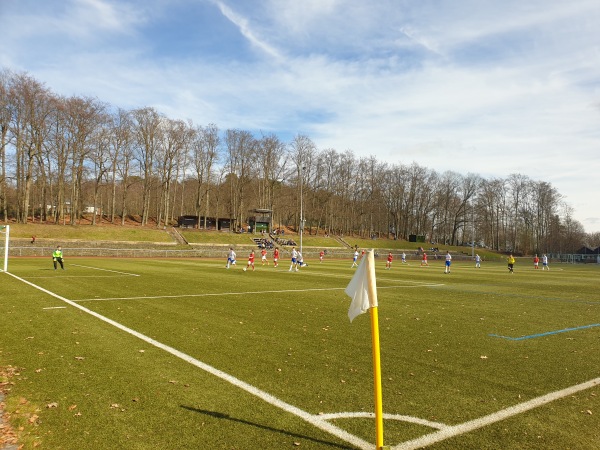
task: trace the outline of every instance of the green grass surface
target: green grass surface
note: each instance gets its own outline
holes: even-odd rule
[[[13,238],[19,238],[30,239],[33,235],[38,240],[50,239],[51,240],[75,240],[98,241],[124,241],[157,242],[164,243],[174,241],[165,230],[150,227],[146,227],[107,225],[103,226],[77,225],[73,226],[69,225],[31,224],[10,224],[10,236]]]
[[[117,327],[117,323],[192,357],[312,415],[374,411],[370,322],[367,314],[350,323],[346,314],[350,301],[343,291],[353,274],[349,260],[327,260],[290,274],[286,260],[277,268],[258,265],[255,272],[242,272],[243,258],[236,269],[225,270],[223,259],[67,259],[66,271],[53,271],[47,259],[13,258],[8,269],[22,281],[2,272],[0,365],[19,368],[5,404],[26,448],[69,449],[275,449],[286,448],[323,449],[358,448],[232,384]],[[544,333],[600,324],[599,267],[552,264],[551,272],[534,271],[530,265],[517,264],[515,275],[509,275],[503,263],[485,263],[478,270],[470,263],[454,263],[451,275],[444,275],[442,261],[432,261],[427,269],[394,261],[393,270],[383,270],[383,257],[377,267],[384,411],[455,426],[553,392],[600,377],[600,325],[559,333]],[[600,385],[430,446],[437,449],[595,449],[600,447]],[[393,447],[436,430],[424,425],[385,419],[385,444]],[[368,442],[375,442],[375,422],[368,418],[333,418],[329,422]],[[491,336],[531,337],[520,341]],[[93,313],[114,321],[108,324]],[[42,292],[24,280],[46,290]]]

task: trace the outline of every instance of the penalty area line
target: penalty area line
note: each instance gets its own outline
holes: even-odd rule
[[[110,272],[119,274],[124,275],[139,277],[141,275],[137,274],[129,273],[125,272],[107,269],[99,268],[91,266],[82,265],[76,264],[71,264],[71,266],[86,268],[96,270]]]
[[[321,430],[326,432],[362,450],[371,450],[374,445],[328,422],[319,416],[311,414],[231,375],[190,356],[172,347],[166,345],[102,315],[79,304],[6,271],[7,274],[24,283],[66,303],[71,306],[78,309],[139,339],[164,351],[217,377],[278,408],[299,418]]]
[[[74,300],[76,302],[103,301],[128,300],[160,299],[180,298],[199,297],[230,296],[275,293],[298,293],[312,291],[321,291],[342,290],[346,288],[314,288],[312,289],[278,290],[256,291],[233,292],[217,293],[186,294],[176,295],[143,296],[133,297],[97,298],[93,298]]]
[[[126,297],[91,298],[72,300],[74,302],[110,301],[131,300],[153,300],[162,299],[185,298],[216,297],[260,294],[299,293],[322,291],[335,291],[346,290],[345,286],[338,288],[322,288],[300,289],[274,290],[254,291],[232,292],[225,292],[190,294],[170,295],[144,296]],[[417,286],[409,285],[377,286],[377,290],[390,289],[412,288],[419,287],[431,287],[442,286],[445,284],[427,284]]]

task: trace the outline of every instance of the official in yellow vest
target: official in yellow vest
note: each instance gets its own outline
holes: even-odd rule
[[[63,254],[61,246],[58,246],[52,255],[53,259],[54,270],[58,269],[57,268],[57,264],[60,264],[61,269],[65,270],[64,269]]]
[[[507,259],[508,265],[508,269],[511,274],[515,273],[513,272],[514,268],[515,260],[514,256],[511,253],[510,255]]]

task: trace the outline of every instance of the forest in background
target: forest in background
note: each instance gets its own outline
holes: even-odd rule
[[[488,179],[473,173],[440,172],[417,164],[391,164],[372,157],[356,157],[351,150],[318,149],[309,136],[299,134],[287,143],[274,134],[235,129],[222,130],[215,124],[200,125],[167,117],[152,107],[125,110],[90,97],[58,95],[29,74],[0,70],[0,221],[76,224],[85,213],[91,214],[93,226],[99,221],[125,225],[127,217],[137,216],[139,225],[171,226],[183,215],[231,219],[238,227],[246,224],[256,208],[273,210],[274,227],[283,226],[298,230],[303,224],[305,232],[405,239],[410,235],[425,235],[427,242],[455,245],[473,242],[494,250],[528,254],[537,252],[573,253],[583,246],[600,247],[600,233],[588,234],[573,216],[573,209],[549,182],[535,180],[523,174],[508,174],[504,177]]]

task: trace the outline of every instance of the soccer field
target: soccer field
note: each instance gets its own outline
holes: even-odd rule
[[[0,366],[17,366],[19,374],[6,400],[8,411],[19,410],[13,416],[22,427],[25,445],[56,449],[170,449],[193,448],[230,449],[359,449],[375,448],[371,335],[368,314],[349,322],[347,314],[350,298],[343,293],[354,272],[349,260],[312,261],[298,272],[289,272],[287,260],[278,267],[256,265],[256,271],[242,272],[245,260],[227,271],[224,259],[66,259],[66,270],[53,270],[49,259],[16,258],[9,261],[9,274],[2,273]],[[550,271],[534,270],[530,263],[518,262],[512,276],[501,263],[484,263],[478,270],[469,262],[453,262],[451,274],[444,274],[443,261],[430,261],[430,267],[397,263],[388,271],[381,259],[377,263],[385,444],[391,448],[494,449],[600,449],[600,315],[599,266],[553,264]]]

